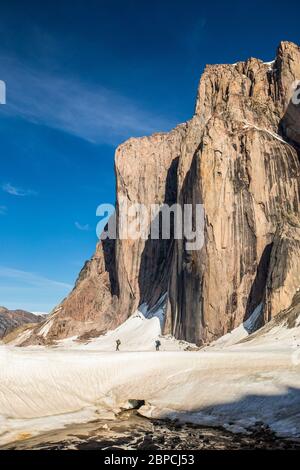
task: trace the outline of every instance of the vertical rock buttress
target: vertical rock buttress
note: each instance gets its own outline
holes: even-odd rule
[[[96,335],[118,325],[132,314],[142,302],[152,306],[163,294],[168,293],[165,332],[173,334],[178,338],[201,344],[209,342],[226,333],[244,321],[260,303],[264,304],[264,316],[266,320],[278,313],[282,305],[272,301],[274,278],[278,253],[285,253],[289,246],[295,251],[295,244],[279,241],[291,237],[290,220],[297,224],[300,210],[299,195],[300,174],[299,157],[300,133],[299,106],[294,104],[292,98],[296,81],[300,78],[300,48],[294,44],[283,41],[279,46],[275,61],[269,64],[253,58],[236,64],[207,66],[201,78],[193,118],[170,132],[136,139],[130,139],[116,149],[117,213],[122,198],[130,204],[143,203],[150,210],[150,204],[203,204],[205,215],[203,248],[197,251],[187,251],[185,240],[106,240],[98,244],[95,254],[82,270],[72,293],[53,311],[45,339],[51,340],[84,333]],[[287,290],[282,296],[284,309],[294,295],[295,283],[289,280]],[[293,255],[289,260],[288,271],[298,275],[299,264],[293,264]],[[34,338],[40,335],[37,327]]]

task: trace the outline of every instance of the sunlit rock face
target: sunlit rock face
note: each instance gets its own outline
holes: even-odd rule
[[[300,110],[291,103],[293,81],[300,76],[300,49],[292,43],[282,43],[279,47],[276,60],[270,64],[254,59],[232,65],[208,66],[201,78],[196,105],[196,114],[187,132],[179,164],[178,179],[178,197],[182,204],[189,201],[203,203],[205,210],[205,245],[200,252],[188,252],[182,241],[177,242],[175,247],[170,296],[169,322],[171,331],[178,337],[197,342],[209,342],[239,325],[265,299],[265,288],[275,234],[285,220],[299,219],[299,162],[296,142],[291,139],[297,132],[290,132],[291,126],[300,125],[300,120],[290,120]],[[280,311],[280,304],[271,308],[268,300],[268,319]],[[284,260],[275,260],[272,255],[272,269]]]
[[[117,214],[121,199],[130,203],[143,203],[150,209],[150,204],[203,204],[205,213],[204,232],[204,246],[199,250],[187,250],[186,240],[107,240],[98,244],[95,254],[82,270],[73,291],[55,310],[41,334],[38,327],[27,342],[44,342],[75,335],[98,335],[117,326],[132,314],[140,304],[145,302],[151,307],[167,292],[165,332],[200,345],[212,341],[236,327],[251,314],[259,304],[263,303],[262,315],[266,322],[292,301],[300,264],[293,261],[299,256],[298,245],[284,241],[293,237],[292,224],[297,225],[300,211],[299,196],[300,173],[299,156],[300,134],[300,107],[294,103],[295,83],[300,77],[300,48],[292,43],[284,42],[279,45],[275,61],[268,64],[253,58],[236,64],[207,66],[200,80],[194,115],[191,120],[167,133],[129,140],[117,148],[115,157]],[[280,290],[273,277],[283,262],[288,264],[286,277],[282,276]]]
[[[17,328],[23,325],[30,324],[38,323],[44,321],[46,315],[36,315],[30,312],[18,309],[19,310],[10,310],[4,307],[0,307],[0,339],[1,339]]]

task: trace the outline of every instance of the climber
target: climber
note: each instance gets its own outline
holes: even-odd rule
[[[119,347],[121,344],[121,342],[118,338],[116,341],[116,351],[119,351]]]
[[[155,341],[156,351],[159,351],[160,345],[161,347],[161,342],[158,340]]]

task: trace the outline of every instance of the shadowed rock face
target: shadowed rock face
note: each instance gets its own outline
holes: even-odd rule
[[[107,240],[97,246],[96,253],[83,269],[72,292],[54,312],[46,335],[49,340],[97,330],[101,332],[117,326],[129,316],[141,303],[146,302],[151,306],[168,290],[168,302],[165,330],[178,338],[201,344],[215,339],[239,325],[261,302],[265,302],[265,319],[271,318],[288,305],[294,293],[293,264],[299,248],[291,242],[293,227],[285,222],[299,219],[300,206],[299,199],[300,169],[299,161],[300,129],[299,107],[292,103],[293,84],[300,76],[300,48],[291,43],[283,42],[278,48],[276,60],[268,65],[254,58],[236,64],[207,66],[200,81],[194,116],[191,120],[168,133],[128,140],[116,150],[117,212],[121,200],[149,205],[155,203],[203,204],[205,212],[204,245],[200,251],[188,251],[184,240]],[[276,273],[288,258],[290,263],[279,282]],[[285,294],[277,294],[280,287]],[[284,292],[287,284],[289,293]]]
[[[97,245],[95,255],[85,265],[80,273],[73,291],[53,312],[48,324],[47,333],[40,334],[41,328],[36,329],[33,336],[26,343],[34,342],[38,343],[75,335],[81,335],[91,331],[93,335],[114,328],[124,321],[143,302],[153,305],[167,291],[172,257],[173,241],[169,240],[105,240]],[[177,200],[177,168],[181,150],[181,144],[186,132],[186,124],[182,124],[172,131],[138,139],[130,139],[116,149],[115,164],[117,195],[117,211],[118,213],[120,201],[126,200],[130,204],[138,202],[146,205],[166,203],[172,205]]]
[[[300,289],[300,227],[299,220],[289,220],[279,227],[275,235],[270,258],[270,262],[265,292],[265,307],[264,312],[265,320],[268,321],[279,313],[288,309],[295,302],[296,294]],[[297,295],[299,304],[299,293]]]

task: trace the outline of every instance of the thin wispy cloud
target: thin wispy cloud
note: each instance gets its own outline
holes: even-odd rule
[[[64,289],[71,289],[74,287],[70,284],[50,279],[47,278],[38,274],[21,270],[10,268],[4,266],[0,266],[0,275],[1,283],[6,280],[7,281],[14,281],[15,284],[40,288],[46,288],[56,287]]]
[[[1,57],[1,62],[7,87],[7,104],[4,111],[8,114],[18,116],[34,123],[58,129],[93,143],[115,144],[130,136],[149,134],[161,130],[168,130],[173,126],[174,122],[141,108],[135,101],[101,85],[93,85],[82,81],[77,78],[50,74],[27,67],[14,60]]]
[[[75,226],[78,230],[83,231],[89,231],[90,229],[90,228],[89,224],[87,224],[83,225],[76,221],[75,224]]]
[[[34,191],[30,189],[25,189],[17,187],[9,183],[6,183],[2,185],[2,190],[7,193],[14,196],[23,197],[37,194],[36,191]]]
[[[6,215],[7,213],[7,207],[3,205],[0,205],[0,215]]]

